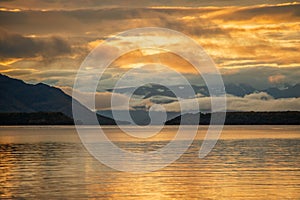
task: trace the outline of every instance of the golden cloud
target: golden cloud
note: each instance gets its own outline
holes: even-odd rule
[[[22,9],[14,11],[12,7],[0,9],[0,18],[7,19],[0,22],[0,26],[16,34],[1,34],[8,38],[18,38],[20,42],[12,42],[8,44],[16,50],[12,52],[3,47],[2,52],[6,61],[0,64],[21,70],[26,69],[36,69],[35,74],[46,69],[56,70],[69,69],[75,73],[88,52],[112,34],[137,27],[156,26],[170,28],[184,33],[196,40],[208,53],[214,60],[223,73],[232,75],[237,74],[242,69],[257,69],[267,67],[276,68],[276,74],[281,75],[280,68],[292,68],[296,71],[300,65],[300,17],[299,13],[300,3],[291,3],[268,5],[260,5],[254,2],[249,5],[241,6],[238,0],[236,6],[202,7],[190,7],[186,4],[168,5],[152,5],[146,4],[141,8],[127,7],[102,8],[76,10],[73,6],[71,10],[58,10],[49,8],[49,11],[33,10],[22,11]],[[159,63],[170,67],[182,73],[189,74],[196,74],[195,70],[190,64],[180,57],[171,53],[140,50],[126,54],[117,59],[113,64],[123,70],[138,66],[137,63]],[[55,54],[57,57],[53,63],[43,62],[44,56],[50,53]],[[33,43],[36,51],[18,51],[28,43]],[[67,50],[57,55],[50,49],[64,50],[63,45],[54,45],[59,42],[65,45]],[[268,70],[269,82],[276,82],[277,78]],[[31,0],[21,3],[25,7],[36,0]],[[61,36],[61,40],[51,39],[53,35]],[[291,75],[282,75],[286,77],[283,81],[289,81]],[[54,48],[47,49],[41,48],[48,44]],[[177,46],[185,50],[184,44]],[[30,76],[23,76],[24,79],[30,79]],[[6,4],[16,4],[17,0],[12,2]],[[2,42],[9,41],[4,38]],[[71,56],[69,50],[73,50]],[[19,61],[13,58],[18,57]],[[14,72],[9,68],[10,73]],[[41,60],[32,60],[37,58]]]
[[[197,72],[193,66],[187,61],[179,56],[173,53],[169,52],[164,52],[156,50],[137,50],[126,54],[120,57],[114,62],[113,62],[111,66],[116,66],[122,68],[131,68],[137,65],[133,65],[135,64],[141,63],[143,64],[147,64],[151,63],[155,64],[159,64],[170,67],[175,70],[182,73],[191,73],[196,74]]]

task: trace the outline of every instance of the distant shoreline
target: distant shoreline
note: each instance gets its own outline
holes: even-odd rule
[[[285,111],[283,112],[227,112],[225,121],[224,125],[300,125],[300,111]],[[52,126],[58,125],[60,126],[67,125],[65,126],[74,125],[74,120],[71,118],[60,112],[36,112],[32,113],[0,113],[0,126]],[[182,123],[181,120],[182,116],[178,116],[165,122],[165,125],[209,125],[210,123],[211,113],[201,113],[191,114],[189,113],[184,115],[184,121]],[[100,125],[115,125],[117,124],[112,122],[108,123],[101,122],[102,116],[99,116],[99,121]],[[132,124],[126,124],[122,123],[122,126],[132,126]],[[191,122],[199,121],[198,120],[200,116],[200,122],[197,124]],[[85,125],[94,125],[92,124],[82,124]],[[112,118],[111,121],[115,121]]]
[[[227,112],[225,118],[224,125],[300,125],[300,112],[298,111],[268,112],[255,112]],[[192,124],[200,119],[199,125],[209,125],[210,123],[212,113],[206,113],[207,114],[202,113],[190,114],[188,113],[170,120],[165,123],[167,125],[177,125],[181,124],[186,125]],[[217,118],[219,113],[214,113],[213,113]],[[181,118],[185,120],[181,123]],[[220,113],[220,114],[224,115],[224,113]]]

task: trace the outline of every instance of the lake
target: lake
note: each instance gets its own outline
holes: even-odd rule
[[[91,156],[81,143],[74,127],[70,126],[14,126],[10,127],[0,127],[0,199],[116,199],[247,199],[300,199],[300,126],[225,126],[220,139],[212,151],[203,159],[197,158],[200,146],[207,127],[201,125],[195,140],[187,151],[175,162],[160,170],[147,173],[138,173],[120,172],[107,167]],[[177,126],[166,126],[158,135],[145,139],[134,139],[124,134],[116,127],[109,126],[104,128],[105,133],[117,145],[129,151],[140,152],[160,148],[167,144],[177,131]],[[94,127],[82,127],[92,130]],[[137,131],[133,126],[131,131]],[[143,130],[137,130],[143,134]]]

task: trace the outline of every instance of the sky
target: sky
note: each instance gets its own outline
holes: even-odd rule
[[[0,73],[32,83],[42,82],[64,89],[67,93],[73,85],[76,74],[79,67],[91,50],[108,38],[129,29],[145,27],[162,27],[182,32],[193,39],[204,48],[207,53],[214,61],[223,78],[225,83],[243,83],[248,84],[258,89],[263,89],[275,86],[280,87],[286,84],[292,85],[299,83],[300,71],[300,2],[295,1],[269,0],[265,1],[225,0],[199,1],[195,0],[175,0],[171,1],[159,0],[146,1],[118,0],[72,0],[0,0]],[[175,55],[165,52],[151,54],[136,50],[121,57],[113,63],[106,73],[106,79],[103,83],[103,89],[112,87],[118,77],[127,70],[136,66],[143,68],[148,72],[136,74],[136,78],[159,77],[163,78],[161,70],[146,64],[159,60],[162,64],[167,65],[181,73],[193,84],[202,84],[197,73],[190,64]],[[178,48],[188,48],[181,44]],[[283,109],[292,109],[282,106]]]

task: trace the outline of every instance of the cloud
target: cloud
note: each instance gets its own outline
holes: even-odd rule
[[[1,11],[0,14],[0,18],[5,18],[9,20],[0,21],[0,26],[20,33],[29,34],[33,33],[43,35],[58,33],[67,33],[82,37],[97,36],[95,39],[99,39],[99,36],[103,37],[133,28],[158,26],[177,30],[189,34],[205,36],[208,35],[227,34],[208,18],[197,17],[197,20],[184,20],[184,17],[191,15],[204,15],[212,10],[207,8],[189,9],[182,10],[182,9],[137,8],[127,7],[125,8],[114,8],[84,9],[80,8],[80,10],[52,10],[48,11],[30,10],[17,12]]]
[[[297,67],[268,67],[266,66],[248,67],[236,69],[222,69],[221,71],[223,79],[225,83],[244,83],[252,86],[257,89],[264,89],[275,86],[278,84],[287,83],[293,85],[299,83],[300,71],[300,65]],[[270,81],[270,76],[271,78],[272,81]]]
[[[87,107],[92,110],[109,110],[113,109],[118,110],[127,109],[128,111],[128,106],[127,108],[126,103],[127,101],[128,103],[129,99],[126,95],[118,94],[114,94],[114,107],[111,106],[112,93],[108,92],[94,92],[96,93],[88,92],[82,92],[78,90],[74,90],[70,87],[60,87],[65,93],[71,96]],[[95,102],[95,109],[87,105],[91,105],[94,100]]]
[[[193,66],[187,61],[179,56],[171,52],[169,52],[163,51],[156,54],[146,54],[140,50],[136,50],[138,51],[133,51],[124,55],[123,55],[116,60],[113,64],[114,66],[118,66],[122,68],[130,68],[132,64],[145,63],[154,63],[160,64],[171,67],[175,70],[182,73],[192,73],[197,74],[197,72]],[[184,44],[182,44],[182,48],[184,48]]]
[[[269,76],[269,78],[268,79],[270,83],[280,83],[284,81],[286,77],[283,75],[277,74],[279,75],[275,75]]]
[[[275,84],[287,83],[294,84],[299,82],[299,70],[300,64],[299,49],[299,4],[281,4],[287,1],[275,0],[269,3],[273,5],[260,5],[261,1],[198,1],[178,0],[166,3],[162,1],[143,1],[136,2],[132,5],[126,1],[88,1],[42,0],[38,2],[34,0],[23,1],[17,0],[9,2],[1,2],[2,6],[9,9],[0,11],[0,22],[0,26],[10,31],[1,31],[0,48],[0,57],[9,60],[15,57],[22,58],[14,63],[6,64],[7,68],[0,71],[28,81],[42,81],[46,83],[71,86],[71,79],[91,48],[97,43],[104,40],[111,35],[128,29],[149,26],[156,26],[174,29],[185,33],[197,41],[208,53],[214,60],[221,71],[226,83],[247,83],[259,89],[268,87]],[[127,67],[141,61],[149,62],[158,60],[184,74],[194,84],[199,84],[200,80],[188,63],[169,53],[156,54],[140,56],[133,53],[121,58],[114,63],[115,70],[111,70],[110,77],[105,80],[105,87],[111,87],[118,78],[118,73],[123,71]],[[74,70],[69,76],[50,73],[46,76],[48,70],[60,71],[63,69]],[[154,73],[155,78],[163,78],[168,75],[162,76],[158,73]],[[177,47],[186,51],[187,47],[182,44]],[[19,12],[11,12],[15,8],[20,8]],[[214,5],[214,7],[201,7],[205,5]],[[46,56],[55,56],[55,59],[50,59]],[[145,77],[145,74],[139,74],[140,78]],[[39,59],[32,59],[32,55],[37,57]],[[28,44],[34,48],[27,48]]]
[[[276,99],[265,93],[260,93],[258,94],[253,94],[247,95],[243,98],[233,97],[229,97],[228,99],[227,108],[228,110],[249,111],[288,111],[286,110],[293,111],[300,111],[300,103],[299,98],[294,98]]]
[[[0,56],[3,58],[22,58],[42,56],[45,57],[51,57],[60,56],[64,54],[69,54],[71,51],[71,47],[66,41],[61,38],[57,37],[43,38],[44,39],[39,38],[35,38],[25,37],[19,34],[15,33],[11,33],[4,30],[0,28]]]
[[[295,2],[296,3],[291,3],[272,5],[252,6],[248,7],[244,7],[237,9],[233,9],[233,11],[231,12],[218,15],[218,19],[219,18],[225,21],[230,21],[234,20],[239,21],[243,21],[258,20],[258,19],[272,22],[270,21],[286,20],[286,18],[292,19],[293,21],[300,17],[299,11],[300,7],[300,4]],[[270,16],[271,14],[272,18],[267,19],[267,16]]]
[[[247,95],[243,97],[239,97],[233,96],[228,95],[226,99],[227,103],[227,111],[300,111],[300,103],[299,98],[293,98],[275,99],[271,96],[266,93],[262,92],[260,93],[255,93]],[[200,97],[202,98],[197,98],[199,105],[201,111],[211,111],[211,97]],[[173,111],[180,112],[180,106],[178,102],[174,102],[163,105],[167,111]],[[184,111],[191,111],[195,110],[195,106],[190,103],[193,100],[183,100],[182,102],[184,107]]]
[[[2,0],[0,5],[7,7],[13,8],[30,9],[60,9],[64,6],[64,9],[72,9],[95,8],[100,8],[123,7],[135,7],[140,8],[152,6],[157,6],[166,8],[167,7],[184,7],[182,6],[191,7],[216,6],[231,6],[252,5],[261,4],[261,0],[254,0],[250,1],[244,0],[233,0],[227,1],[221,0],[201,1],[179,0],[168,1],[156,0],[148,1],[150,0],[142,0],[138,1],[134,0],[113,0],[115,1],[107,0],[72,0],[73,1],[65,0],[25,0],[27,1],[21,0]],[[273,0],[269,3],[280,3],[289,2],[288,0]]]

